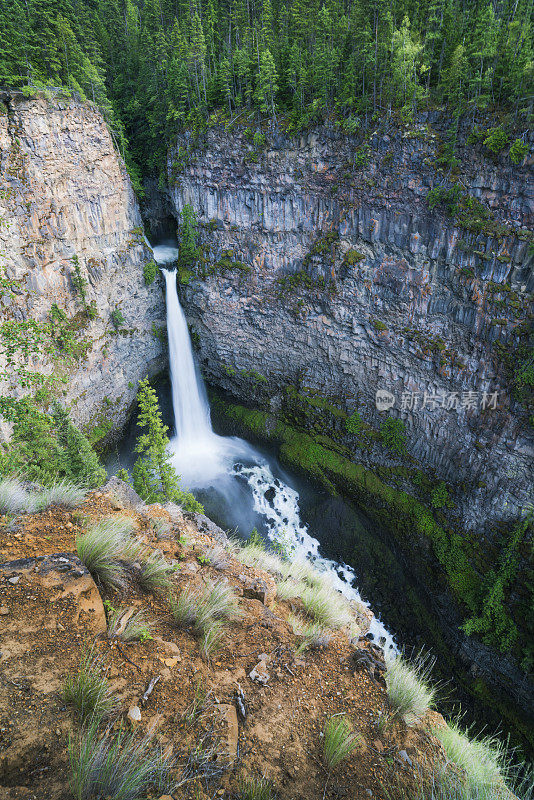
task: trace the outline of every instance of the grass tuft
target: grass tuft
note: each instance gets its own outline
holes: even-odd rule
[[[0,514],[33,513],[44,509],[53,504],[74,507],[78,505],[83,501],[85,493],[82,488],[65,480],[56,483],[49,487],[37,490],[26,488],[21,482],[14,478],[7,478],[0,481]]]
[[[467,731],[461,730],[457,722],[435,730],[435,734],[442,744],[448,759],[464,770],[466,774],[469,787],[473,790],[482,790],[498,786],[507,776],[507,755],[505,745],[497,739],[489,736],[476,738],[470,738]]]
[[[220,646],[224,633],[224,629],[222,623],[217,620],[213,620],[203,628],[202,632],[201,647],[201,652],[204,658],[208,659],[218,648]]]
[[[220,570],[225,569],[229,563],[228,555],[224,547],[220,543],[215,543],[206,549],[204,556],[205,560],[214,568]]]
[[[288,619],[293,629],[294,634],[303,640],[297,649],[297,653],[302,652],[307,649],[317,649],[327,647],[331,639],[332,634],[319,623],[307,621],[297,616],[290,615]]]
[[[361,741],[361,737],[357,733],[353,732],[351,724],[345,715],[333,716],[327,721],[324,731],[323,752],[323,757],[325,765],[330,772],[333,769],[350,756],[353,751],[357,748]]]
[[[85,490],[78,486],[65,480],[63,480],[45,488],[37,494],[36,501],[36,506],[39,511],[52,505],[59,505],[71,508],[78,506],[83,502],[85,495]]]
[[[434,703],[436,691],[429,682],[429,676],[435,661],[422,654],[418,655],[410,665],[403,657],[386,652],[386,660],[387,670],[385,676],[389,702],[393,709],[409,723],[421,719],[428,710]]]
[[[103,518],[89,527],[87,531],[76,538],[76,549],[78,556],[97,582],[106,588],[113,588],[124,589],[128,582],[129,572],[135,559],[139,555],[140,547],[132,536],[134,526],[132,521],[127,518]]]
[[[76,800],[101,800],[106,797],[115,800],[139,800],[149,795],[157,797],[163,794],[172,794],[176,785],[169,775],[174,767],[173,759],[161,751],[149,736],[137,741],[134,733],[126,735],[122,731],[114,737],[109,730],[100,736],[97,724],[93,723],[82,731],[78,740],[70,739],[68,749],[69,760],[72,774],[71,786]]]
[[[175,598],[170,598],[171,614],[178,625],[186,627],[193,626],[196,633],[201,636],[201,647],[202,653],[206,658],[218,647],[223,634],[223,623],[236,619],[240,616],[237,599],[231,587],[222,581],[210,582],[203,587],[195,590],[186,588]]]
[[[248,778],[240,780],[238,791],[238,800],[275,800],[275,794],[271,783],[264,778],[259,779]]]
[[[112,609],[109,615],[108,622],[108,638],[119,638],[126,642],[137,641],[144,642],[151,637],[151,630],[154,623],[148,620],[146,612],[142,609],[134,613],[129,616],[129,609]]]
[[[66,703],[73,706],[83,722],[92,719],[98,721],[107,716],[114,710],[116,704],[107,680],[102,674],[103,666],[103,660],[89,651],[83,659],[77,673],[66,678],[62,688],[62,694]]]
[[[350,626],[354,619],[352,611],[349,604],[345,599],[338,591],[324,583],[321,587],[310,586],[303,591],[301,598],[306,612],[322,625],[328,628],[336,629]]]
[[[143,590],[154,593],[168,593],[171,588],[171,583],[169,577],[175,570],[164,558],[160,553],[156,551],[146,558],[141,561],[141,568],[138,577],[138,582]]]
[[[7,478],[0,481],[0,514],[5,514],[14,515],[22,512],[31,513],[35,508],[32,495],[26,491],[20,482],[14,479]]]

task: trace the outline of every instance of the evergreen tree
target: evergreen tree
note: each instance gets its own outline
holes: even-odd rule
[[[203,508],[191,494],[181,489],[179,478],[171,463],[168,450],[169,442],[167,435],[168,427],[163,422],[156,394],[147,379],[140,381],[137,399],[139,406],[137,424],[143,431],[138,437],[135,448],[139,456],[132,469],[133,486],[136,492],[148,503],[172,501],[178,502],[187,510],[203,513]]]

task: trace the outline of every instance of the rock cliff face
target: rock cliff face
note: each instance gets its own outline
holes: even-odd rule
[[[169,172],[175,183],[170,195],[176,215],[190,202],[201,220],[205,278],[183,287],[183,299],[190,322],[198,334],[200,355],[208,380],[243,400],[254,386],[256,402],[275,412],[287,384],[331,399],[348,413],[355,410],[376,429],[388,414],[399,418],[405,425],[410,456],[456,488],[455,502],[467,527],[480,531],[485,521],[519,516],[533,501],[529,471],[533,454],[531,430],[506,383],[502,359],[514,352],[531,319],[528,290],[533,287],[530,233],[534,215],[534,194],[529,166],[516,167],[503,157],[495,163],[484,156],[482,145],[459,147],[464,227],[460,227],[442,208],[431,211],[425,196],[444,180],[435,162],[446,127],[430,115],[408,129],[394,128],[371,135],[367,145],[325,128],[297,138],[271,135],[259,149],[242,133],[211,130],[200,147],[183,140],[169,158]],[[362,463],[389,465],[397,463],[381,446],[374,445],[355,454]],[[395,405],[380,415],[374,403],[378,389],[392,393]]]
[[[33,319],[41,323],[55,321],[57,348],[46,361],[32,364],[34,369],[66,379],[60,384],[74,420],[98,439],[121,426],[135,395],[137,379],[162,368],[162,344],[153,332],[153,325],[164,325],[164,308],[159,282],[146,288],[143,278],[143,264],[152,257],[143,240],[141,217],[131,184],[101,113],[90,104],[81,104],[73,100],[50,101],[5,94],[0,105],[0,264],[6,277],[14,282],[13,293],[5,292],[0,301],[0,319],[20,322]],[[14,381],[1,386],[3,392],[16,394],[20,389]],[[76,257],[85,294],[76,287]]]

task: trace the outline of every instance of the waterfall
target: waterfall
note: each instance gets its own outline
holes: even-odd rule
[[[201,378],[195,365],[186,319],[178,299],[176,284],[176,270],[162,269],[166,282],[167,327],[173,405],[177,438],[185,445],[212,437],[213,433],[211,428],[209,406]]]
[[[236,437],[222,437],[214,433],[211,426],[209,404],[201,376],[195,361],[185,315],[179,302],[176,281],[176,270],[171,268],[178,255],[177,247],[167,243],[153,247],[154,258],[161,268],[166,280],[167,325],[172,393],[176,432],[170,443],[172,462],[187,488],[200,490],[210,488],[218,493],[230,507],[236,508],[240,502],[242,486],[246,486],[251,498],[254,511],[261,518],[269,540],[283,544],[293,560],[310,560],[319,571],[327,574],[331,584],[348,598],[369,606],[360,596],[355,584],[356,576],[351,566],[321,557],[319,542],[311,536],[306,525],[300,520],[299,493],[279,476],[275,475],[267,458],[245,441]],[[391,635],[377,617],[373,617],[370,629],[371,636],[389,648],[397,649]]]

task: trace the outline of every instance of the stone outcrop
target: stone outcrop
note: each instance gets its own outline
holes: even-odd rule
[[[57,305],[56,322],[65,332],[57,349],[47,360],[31,365],[37,370],[65,378],[60,385],[75,422],[89,431],[97,430],[95,437],[119,429],[135,396],[137,380],[162,368],[162,344],[152,328],[164,325],[164,308],[159,280],[147,288],[143,278],[143,266],[152,256],[145,243],[138,205],[128,176],[101,113],[92,104],[63,99],[50,101],[40,97],[28,99],[17,93],[4,93],[0,107],[0,264],[4,276],[15,282],[13,293],[5,292],[0,301],[1,320],[50,322]],[[76,286],[75,256],[79,264],[79,274],[85,283],[85,302]],[[20,390],[15,379],[1,387],[3,392],[16,394]]]
[[[475,200],[475,211],[466,209],[467,227],[460,227],[443,207],[430,211],[426,198],[430,189],[447,181],[435,161],[448,123],[436,115],[423,115],[415,126],[376,131],[365,145],[336,131],[323,129],[293,138],[270,135],[259,150],[243,132],[212,130],[195,148],[185,138],[169,159],[169,173],[174,183],[170,193],[176,216],[187,202],[192,204],[202,225],[203,269],[207,276],[183,287],[182,297],[190,323],[198,335],[199,354],[208,381],[241,399],[250,399],[253,387],[256,404],[276,412],[288,384],[329,399],[349,413],[356,410],[375,430],[389,413],[405,422],[410,455],[439,478],[457,487],[456,504],[467,527],[478,531],[486,521],[516,517],[533,504],[529,473],[534,444],[524,410],[517,404],[506,381],[502,354],[512,354],[531,319],[532,258],[531,233],[534,211],[533,184],[528,166],[515,166],[504,156],[492,163],[479,145],[459,147],[461,183]],[[357,452],[357,460],[370,466],[396,463],[376,446],[370,452]],[[379,389],[394,395],[395,407],[379,414],[374,400]]]

